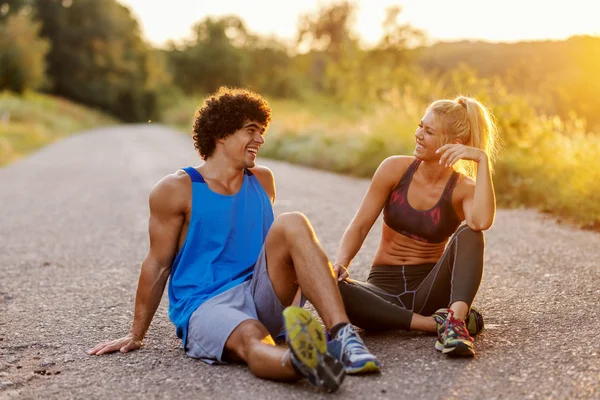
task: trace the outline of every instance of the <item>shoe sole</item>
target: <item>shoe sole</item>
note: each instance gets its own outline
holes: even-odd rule
[[[315,320],[310,312],[304,309],[295,306],[291,306],[286,308],[283,312],[286,340],[289,347],[298,361],[302,363],[310,372],[315,381],[308,379],[317,386],[325,388],[329,392],[333,392],[337,390],[343,381],[345,376],[345,372],[342,363],[327,352],[327,344],[325,334],[319,322]]]
[[[471,357],[475,355],[475,352],[473,346],[468,344],[464,342],[456,342],[454,346],[450,347],[444,346],[440,341],[436,341],[435,345],[435,349],[441,352],[450,356],[463,357]]]
[[[362,367],[356,368],[345,368],[345,373],[355,375],[362,374],[375,373],[380,372],[380,366],[376,363],[372,361],[370,361],[366,363]]]

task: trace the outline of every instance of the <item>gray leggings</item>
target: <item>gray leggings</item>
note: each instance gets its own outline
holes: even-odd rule
[[[485,241],[482,231],[475,231],[462,224],[451,238],[442,256],[436,264],[426,264],[402,266],[374,265],[371,269],[367,282],[362,282],[349,279],[340,282],[339,286],[348,316],[352,324],[367,330],[410,329],[413,312],[423,315],[432,315],[437,309],[446,307],[457,301],[463,301],[470,306],[479,288],[483,273],[483,264]]]

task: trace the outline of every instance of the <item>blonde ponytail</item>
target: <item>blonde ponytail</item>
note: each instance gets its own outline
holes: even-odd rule
[[[453,143],[458,139],[462,144],[478,148],[484,151],[488,157],[490,170],[493,171],[493,165],[496,158],[498,147],[498,134],[493,114],[481,103],[472,97],[460,96],[453,100],[439,100],[434,102],[428,107],[434,114],[438,123],[442,128],[443,139],[440,144]],[[468,163],[463,161],[456,168],[472,178],[476,175],[476,166],[473,162]]]

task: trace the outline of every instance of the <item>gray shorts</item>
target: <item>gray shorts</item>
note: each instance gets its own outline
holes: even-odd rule
[[[188,324],[187,341],[185,350],[187,355],[194,358],[198,358],[209,364],[217,363],[223,363],[222,357],[226,341],[237,326],[244,321],[251,319],[260,321],[274,338],[282,331],[283,327],[282,313],[284,308],[275,293],[267,272],[266,253],[264,245],[255,264],[252,279],[230,289],[208,300],[198,307],[191,316]],[[301,294],[295,298],[294,304],[302,307],[306,300]]]

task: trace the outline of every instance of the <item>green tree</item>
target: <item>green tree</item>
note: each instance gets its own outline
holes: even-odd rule
[[[361,67],[366,72],[361,80],[362,86],[361,92],[366,100],[370,102],[383,100],[392,87],[406,84],[413,78],[414,74],[411,70],[415,59],[411,49],[425,44],[426,36],[421,30],[415,28],[409,24],[400,22],[402,8],[398,6],[391,6],[386,11],[386,16],[382,25],[383,34],[380,40],[374,48],[368,50]]]
[[[397,6],[388,8],[386,17],[383,23],[383,35],[379,43],[371,49],[363,49],[354,31],[354,24],[357,7],[355,3],[347,1],[341,1],[323,7],[315,13],[304,15],[300,18],[298,28],[298,45],[301,50],[310,50],[309,56],[312,60],[308,73],[313,77],[314,87],[318,90],[333,96],[339,101],[355,107],[365,108],[374,101],[381,101],[392,84],[402,83],[410,73],[406,70],[412,59],[408,49],[424,43],[425,35],[419,30],[399,21],[402,9]]]
[[[324,51],[338,59],[349,49],[357,48],[358,40],[353,29],[357,9],[357,5],[348,1],[340,1],[342,2],[333,3],[323,7],[314,14],[305,14],[300,16],[298,24],[298,34],[297,43],[300,48],[306,48],[315,51]]]
[[[35,0],[35,9],[43,25],[42,34],[52,42],[52,48],[47,58],[49,74],[53,83],[51,91],[55,94],[67,97],[79,102],[104,109],[126,121],[139,121],[158,118],[160,110],[158,106],[159,87],[168,84],[169,76],[163,71],[158,70],[152,63],[154,56],[150,47],[142,40],[137,22],[132,16],[129,10],[114,0]]]
[[[311,61],[305,74],[312,76],[313,87],[317,90],[333,96],[339,101],[351,102],[357,93],[356,86],[351,84],[361,75],[359,71],[362,55],[358,38],[354,31],[354,27],[357,5],[349,1],[341,1],[324,6],[315,13],[302,15],[299,19],[298,25],[297,46],[302,51],[309,51]]]
[[[386,17],[382,25],[383,29],[383,35],[376,47],[369,52],[370,57],[378,64],[385,64],[392,67],[406,63],[411,59],[409,49],[425,45],[426,37],[424,32],[408,24],[399,22],[402,10],[401,6],[391,6],[386,11]]]
[[[274,38],[269,38],[251,37],[254,39],[247,44],[246,49],[249,59],[249,66],[244,85],[264,93],[277,97],[294,97],[299,95],[300,87],[302,84],[300,75],[294,67],[293,58],[290,56],[288,47],[283,43]]]
[[[193,26],[194,37],[180,46],[171,43],[169,54],[174,79],[178,86],[188,93],[200,93],[212,92],[222,85],[237,86],[244,84],[250,67],[248,55],[244,48],[252,41],[244,24],[237,16],[227,16],[219,18],[208,17]]]
[[[27,90],[34,90],[39,88],[47,82],[45,71],[45,58],[50,46],[49,41],[39,37],[40,23],[32,20],[29,12],[22,10],[16,14],[10,15],[5,22],[0,23],[0,89],[7,89],[18,93],[22,93]]]

